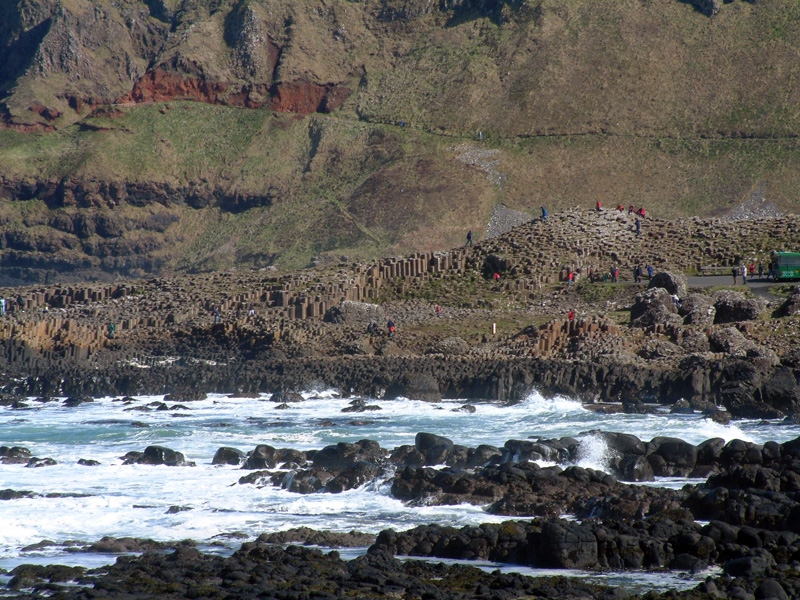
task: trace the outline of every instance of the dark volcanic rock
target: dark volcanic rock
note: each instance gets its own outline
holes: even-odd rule
[[[277,453],[276,449],[271,446],[262,444],[257,446],[247,457],[241,469],[261,469],[274,468],[276,464]]]
[[[269,544],[280,544],[299,543],[318,546],[343,548],[348,547],[363,547],[371,545],[375,541],[376,535],[352,531],[345,533],[339,533],[327,531],[319,531],[304,527],[300,527],[273,533],[264,533],[258,536],[257,541]]]
[[[432,402],[437,402],[441,401],[442,397],[438,382],[432,375],[424,374],[408,374],[395,381],[386,388],[385,399],[394,399],[403,397],[415,400],[420,400]]]
[[[187,462],[183,454],[168,448],[160,446],[148,446],[141,455],[135,458],[134,463],[139,464],[177,466],[195,466],[194,462]]]
[[[315,467],[328,471],[341,471],[350,467],[359,462],[367,462],[377,465],[384,461],[386,453],[377,442],[369,440],[362,440],[353,444],[343,443],[327,446],[314,454],[312,461]]]
[[[164,402],[184,402],[199,401],[207,399],[207,395],[204,391],[192,389],[169,393],[164,396]]]
[[[31,452],[28,448],[17,446],[12,447],[4,446],[0,446],[0,463],[7,464],[23,464],[28,462],[31,457]]]
[[[235,448],[227,447],[221,447],[216,452],[212,460],[212,465],[224,464],[229,465],[239,465],[245,458],[245,453]]]

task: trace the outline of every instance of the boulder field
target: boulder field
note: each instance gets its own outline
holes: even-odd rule
[[[23,565],[11,570],[7,590],[13,597],[98,598],[162,597],[169,598],[345,598],[632,598],[626,590],[589,584],[577,578],[544,577],[534,579],[515,574],[487,573],[470,566],[400,561],[396,557],[493,561],[536,568],[629,571],[701,571],[713,566],[720,571],[688,591],[645,594],[645,598],[795,598],[800,592],[800,438],[781,443],[754,444],[737,440],[711,439],[695,446],[677,438],[655,438],[648,443],[628,434],[594,431],[607,445],[611,474],[567,464],[580,455],[581,440],[510,440],[501,448],[484,445],[469,449],[435,434],[419,432],[414,444],[386,450],[370,439],[305,451],[260,445],[248,453],[227,447],[219,448],[212,462],[249,471],[238,484],[278,485],[297,493],[339,493],[379,478],[391,480],[391,494],[409,503],[437,504],[477,503],[494,513],[526,518],[459,528],[426,524],[407,531],[384,530],[377,535],[325,533],[303,528],[259,536],[226,558],[200,553],[189,540],[171,546],[143,540],[109,538],[85,547],[87,551],[120,553],[143,552],[140,556],[121,556],[115,564],[89,571],[79,567]],[[648,466],[632,473],[698,477],[701,472],[711,474],[703,482],[675,490],[621,483],[617,477],[631,476],[630,462]],[[187,467],[180,453],[161,446],[122,456],[126,463]],[[326,553],[303,545],[339,548],[369,545],[366,555],[344,562],[335,551]],[[33,454],[29,449],[0,447],[0,460],[14,464]],[[7,500],[32,494],[24,491],[5,490],[0,497]],[[565,466],[539,466],[534,460],[561,463]]]

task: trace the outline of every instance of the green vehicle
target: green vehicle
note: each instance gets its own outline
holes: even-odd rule
[[[772,269],[770,274],[775,281],[782,280],[787,280],[800,279],[800,252],[772,252]]]

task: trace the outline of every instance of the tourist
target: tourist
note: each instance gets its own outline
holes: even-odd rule
[[[435,312],[437,317],[441,317],[442,311],[441,306],[437,304],[435,306]]]
[[[472,247],[473,245],[473,235],[471,230],[469,230],[467,234],[466,243],[465,242],[465,247]]]
[[[732,270],[733,282],[734,286],[738,284],[738,275],[739,271],[738,267],[733,266]]]
[[[759,280],[763,280],[764,266],[761,260],[758,264],[758,274]]]
[[[541,214],[542,212],[541,220],[546,223],[549,219],[548,218],[548,213],[547,209],[543,206],[541,208]]]
[[[615,266],[613,266],[610,271],[610,274],[612,283],[617,283],[618,281],[619,269]]]
[[[594,271],[593,267],[590,267],[589,270],[588,274],[588,278],[590,283],[594,283],[595,277]]]
[[[17,299],[16,300],[19,311],[23,311],[25,307],[25,301],[22,295],[18,295]]]
[[[638,237],[641,233],[641,221],[639,217],[638,216],[635,220],[635,232]]]
[[[633,270],[634,282],[636,283],[640,283],[641,281],[641,266],[637,264],[634,268]]]
[[[617,209],[619,212],[623,212],[624,210],[624,209],[623,205],[619,204],[617,205]]]
[[[497,272],[495,272],[493,276],[494,281],[499,281],[500,279],[500,274]]]
[[[648,278],[651,280],[654,274],[654,267],[653,269],[652,265],[648,264],[646,267],[647,272],[648,274]]]
[[[568,319],[570,322],[574,321],[575,315],[574,310],[572,309],[570,309],[568,313]]]
[[[387,326],[389,337],[393,337],[395,333],[395,324],[393,320],[389,319],[387,322]]]
[[[0,316],[5,316],[6,312],[6,302],[5,298],[0,298]]]
[[[748,271],[746,266],[745,265],[741,265],[740,269],[740,273],[742,277],[743,285],[747,285],[747,277]]]
[[[574,280],[574,274],[572,270],[569,270],[567,276],[567,283],[568,287],[571,286]]]
[[[597,201],[596,204],[596,209],[598,212],[602,211],[602,203],[599,201]]]
[[[628,215],[630,215],[634,213],[635,211],[635,209],[633,205],[630,205],[628,209]]]
[[[749,272],[749,275],[751,278],[754,277],[755,273],[755,264],[751,262],[751,263],[748,268]]]
[[[221,313],[219,307],[215,307],[213,311],[214,323],[215,324],[219,324],[221,320]]]

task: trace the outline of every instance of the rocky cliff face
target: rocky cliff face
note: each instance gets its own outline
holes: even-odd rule
[[[352,67],[335,58],[326,60],[334,68],[311,68],[292,59],[307,35],[315,35],[303,21],[298,25],[296,11],[290,4],[242,0],[232,3],[182,2],[175,11],[163,2],[99,3],[95,2],[47,3],[23,0],[6,8],[7,25],[0,33],[5,68],[0,73],[0,89],[5,89],[4,116],[5,126],[27,131],[36,129],[48,131],[77,119],[89,108],[115,103],[157,102],[180,99],[304,114],[333,111],[352,93],[344,83],[352,74]],[[320,15],[332,26],[336,16]]]

